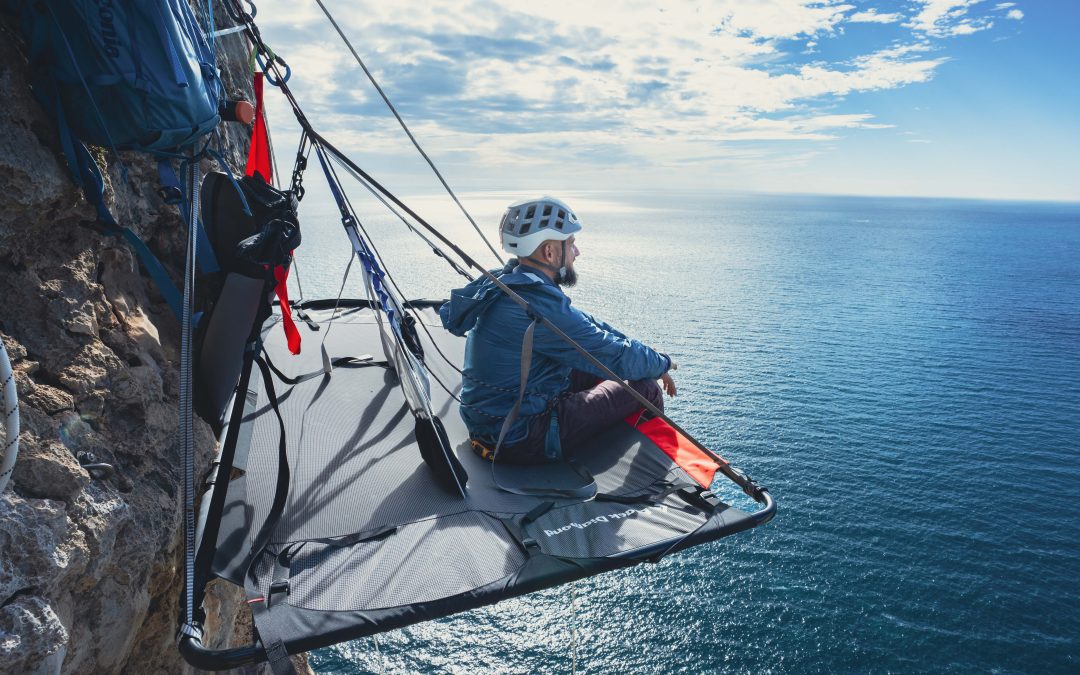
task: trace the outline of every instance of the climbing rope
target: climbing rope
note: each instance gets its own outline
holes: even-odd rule
[[[489,249],[502,266],[505,262],[464,206],[427,154],[422,148],[392,103],[365,64],[322,0],[315,0],[318,4],[362,69],[371,83],[378,92],[414,146],[435,174],[443,186]]]
[[[198,208],[200,201],[200,177],[198,160],[193,157],[188,166],[188,192],[190,201],[188,209],[188,235],[181,320],[180,386],[179,397],[179,437],[182,454],[185,540],[185,592],[184,625],[180,629],[187,634],[195,632],[194,611],[195,525],[194,437],[192,375],[193,349],[192,309],[195,280],[195,258],[197,254]]]
[[[413,225],[380,194],[358,174],[338,157],[332,154],[331,159],[350,175],[395,216],[412,232],[425,242],[432,250],[434,254],[443,259],[451,266],[453,270],[471,282],[475,279],[465,271],[432,241]]]
[[[20,422],[17,395],[17,390],[12,367],[6,349],[0,339],[0,378],[2,385],[3,414],[5,434],[3,450],[0,454],[0,492],[2,492],[11,475],[18,452],[19,422]]]
[[[332,361],[328,354],[326,347],[326,341],[338,315],[339,308],[344,289],[349,277],[353,261],[357,258],[355,251],[350,250],[350,254],[349,261],[343,275],[342,282],[326,331],[323,332],[323,336],[320,345],[321,355],[324,372],[328,374],[332,371]]]

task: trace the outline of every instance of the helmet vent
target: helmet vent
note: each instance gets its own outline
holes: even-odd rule
[[[507,207],[501,223],[500,241],[507,253],[517,256],[530,254],[540,242],[547,240],[564,241],[582,228],[575,215],[566,204],[552,197],[545,196],[537,199],[518,202]]]

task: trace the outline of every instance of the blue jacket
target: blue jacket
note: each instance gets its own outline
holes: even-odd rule
[[[468,334],[465,351],[461,414],[472,437],[494,441],[516,399],[520,383],[521,353],[524,334],[531,321],[523,309],[486,277],[481,277],[462,288],[453,290],[449,301],[441,306],[439,312],[444,328],[459,337]],[[491,272],[528,302],[535,312],[546,318],[624,380],[660,378],[671,366],[670,358],[637,341],[630,339],[614,328],[571,306],[571,301],[558,286],[538,271],[512,261],[502,269]],[[556,398],[568,389],[571,370],[575,369],[604,376],[571,346],[541,324],[535,328],[533,354],[525,396],[518,416],[506,437],[505,444],[510,445],[524,441],[530,419],[548,411]]]

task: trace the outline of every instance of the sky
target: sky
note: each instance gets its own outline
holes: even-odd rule
[[[556,192],[563,190],[704,190],[720,192],[778,192],[1080,201],[1080,39],[1080,0],[911,0],[896,2],[848,0],[722,0],[712,3],[555,0],[520,2],[467,1],[385,2],[323,0],[416,136],[453,188],[463,191]],[[289,63],[293,74],[289,83],[316,129],[393,189],[424,193],[441,189],[314,0],[258,1],[256,19],[268,44]],[[287,163],[297,132],[281,96],[269,95],[267,110],[279,159]]]

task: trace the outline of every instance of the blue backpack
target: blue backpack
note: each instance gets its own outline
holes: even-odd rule
[[[61,117],[77,140],[113,149],[165,151],[190,145],[213,129],[219,122],[219,101],[222,91],[213,54],[187,0],[7,0],[19,10],[22,30],[28,44],[32,88],[46,110]]]
[[[163,158],[159,164],[163,193],[172,204],[181,201],[180,183],[167,161],[212,131],[220,121],[219,109],[223,94],[213,51],[209,46],[187,0],[3,0],[16,15],[28,48],[31,88],[43,107],[56,121],[62,146],[72,177],[98,212],[98,230],[123,237],[130,243],[175,312],[179,309],[179,293],[155,256],[129,228],[119,226],[104,204],[102,173],[83,142],[108,148],[149,151]]]

